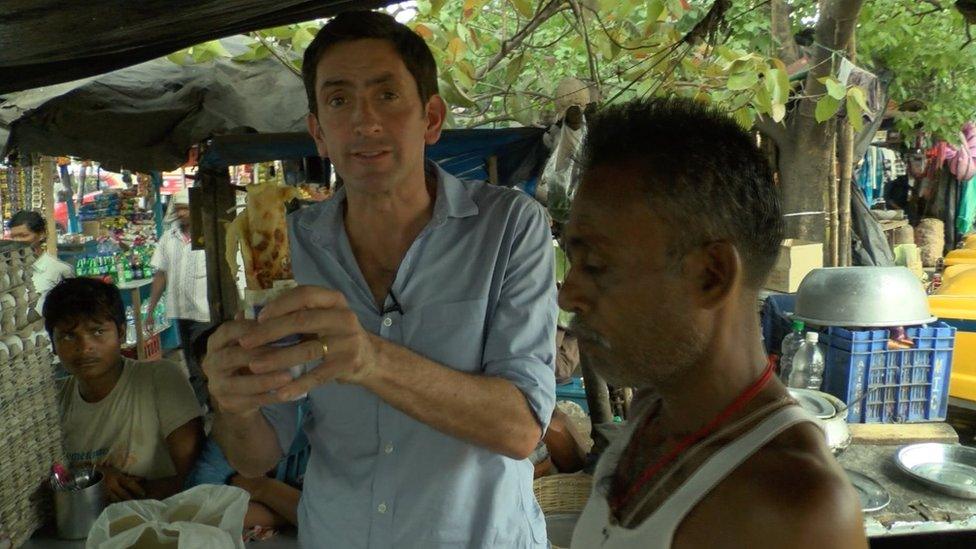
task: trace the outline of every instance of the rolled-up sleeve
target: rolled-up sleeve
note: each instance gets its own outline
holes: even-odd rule
[[[261,407],[262,414],[269,423],[275,432],[282,455],[287,454],[301,425],[298,414],[299,412],[299,401],[291,401],[293,402],[279,403]]]
[[[525,200],[517,214],[511,240],[510,253],[498,302],[489,319],[484,354],[484,374],[510,380],[523,394],[545,433],[555,405],[555,347],[556,321],[558,313],[552,240],[547,217],[540,205]]]

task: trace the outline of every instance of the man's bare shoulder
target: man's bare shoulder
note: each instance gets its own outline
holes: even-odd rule
[[[841,468],[817,437],[820,433],[813,425],[801,425],[791,429],[757,452],[721,483],[688,516],[676,534],[674,547],[680,547],[679,542],[688,541],[689,548],[702,539],[700,532],[710,532],[709,538],[731,547],[769,547],[788,546],[793,549],[830,547],[840,549],[859,549],[867,546],[859,500]]]

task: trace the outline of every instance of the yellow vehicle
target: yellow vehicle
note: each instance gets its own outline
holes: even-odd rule
[[[932,314],[938,316],[940,320],[957,329],[949,390],[950,397],[965,400],[976,406],[976,259],[972,259],[973,265],[960,264],[947,268],[944,274],[943,283],[937,294],[929,296],[929,303]]]

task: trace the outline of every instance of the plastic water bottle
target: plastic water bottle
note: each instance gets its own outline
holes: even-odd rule
[[[792,366],[787,385],[793,388],[820,390],[822,384],[825,367],[825,360],[824,355],[818,344],[820,335],[816,332],[809,332],[796,352],[792,361]]]
[[[805,325],[803,321],[792,321],[792,331],[784,337],[781,347],[780,370],[780,378],[784,383],[788,383],[792,365],[793,358],[804,339],[804,333]]]
[[[133,344],[137,341],[133,308],[130,306],[126,306],[126,342],[129,344]]]

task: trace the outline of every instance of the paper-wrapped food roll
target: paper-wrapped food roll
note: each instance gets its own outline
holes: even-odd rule
[[[259,314],[264,305],[286,290],[296,286],[291,268],[285,204],[299,195],[297,189],[272,183],[263,183],[247,186],[246,208],[228,225],[227,236],[226,260],[233,273],[238,272],[237,256],[239,251],[243,259],[246,284],[244,293],[243,308],[246,318],[253,319]],[[285,347],[301,342],[301,336],[292,335],[273,342],[270,346]],[[298,365],[290,368],[292,377],[296,379],[306,372],[307,365]],[[301,394],[296,399],[305,397]]]
[[[267,183],[248,186],[247,190],[246,209],[238,215],[228,227],[227,236],[226,259],[233,273],[238,271],[237,256],[239,250],[243,259],[247,290],[264,290],[271,289],[276,281],[293,279],[290,256],[287,228],[285,203],[299,196],[296,188]]]

